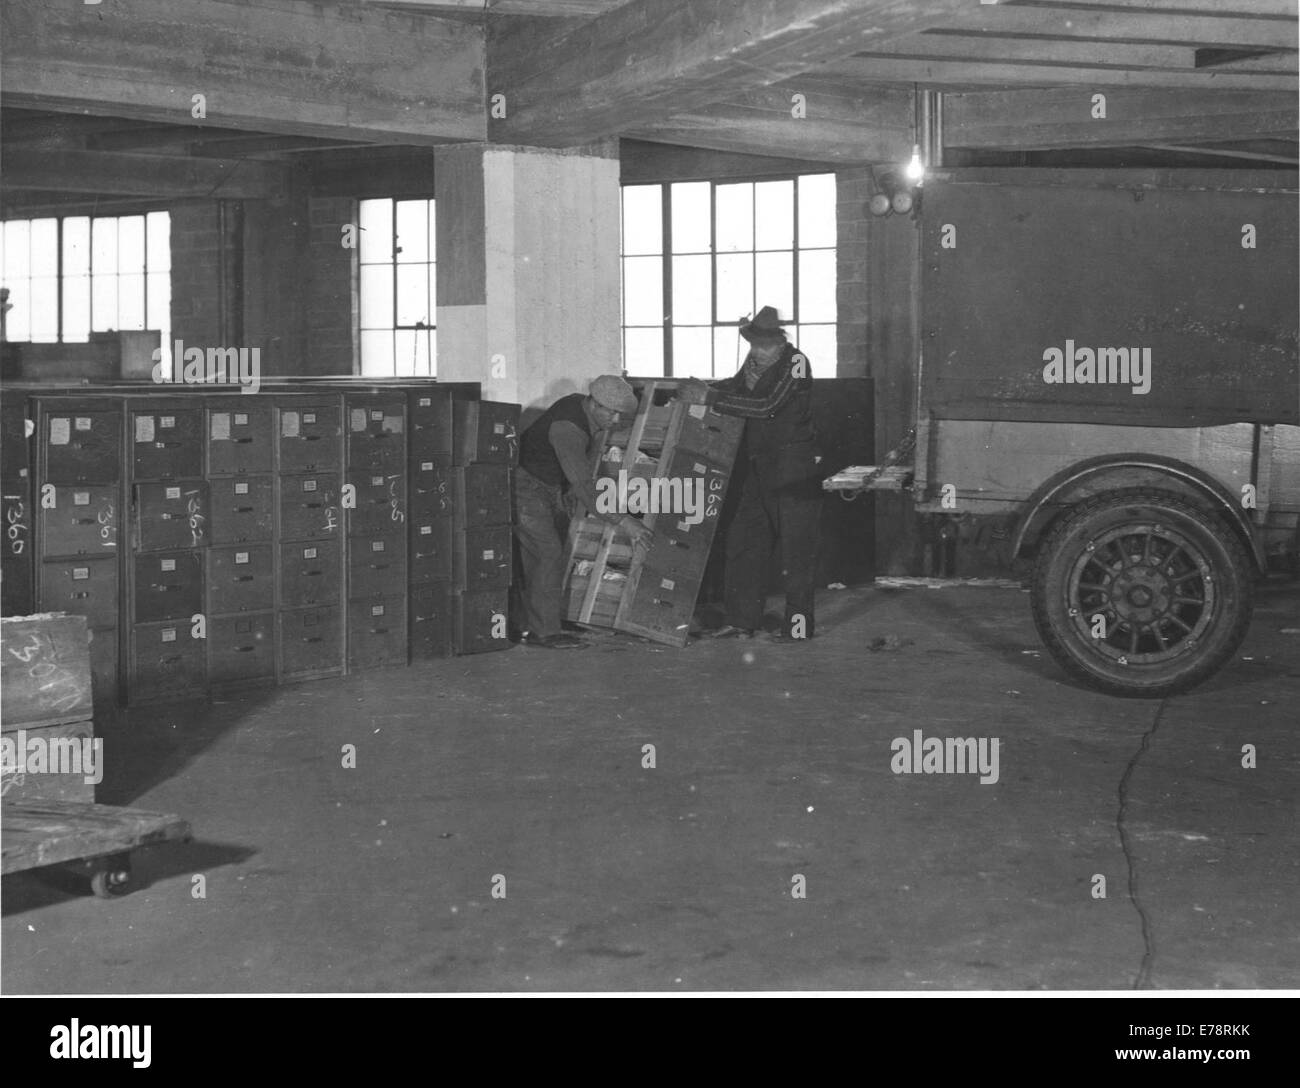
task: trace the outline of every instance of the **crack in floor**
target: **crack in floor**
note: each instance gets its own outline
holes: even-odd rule
[[[1162,700],[1149,729],[1143,734],[1139,747],[1130,760],[1120,781],[1118,789],[1119,807],[1116,820],[1116,825],[1127,866],[1128,878],[1128,898],[1139,916],[1144,946],[1144,954],[1132,988],[1136,990],[1148,988],[1155,955],[1155,945],[1151,930],[1150,918],[1138,897],[1135,864],[1124,822],[1128,799],[1129,781],[1142,755],[1148,750],[1151,739],[1157,731],[1168,701]]]

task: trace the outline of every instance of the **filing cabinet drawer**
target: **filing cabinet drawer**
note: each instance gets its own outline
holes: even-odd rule
[[[342,452],[341,406],[335,401],[304,404],[286,402],[277,408],[279,453],[278,468],[281,473],[336,469],[341,468]]]
[[[119,638],[117,627],[96,628],[92,625],[89,635],[89,649],[93,700],[96,707],[116,706],[119,701]]]
[[[196,549],[145,553],[134,556],[134,596],[133,621],[137,623],[187,619],[203,610],[202,553]]]
[[[512,644],[506,634],[506,619],[508,588],[498,588],[483,591],[462,593],[455,596],[456,617],[454,624],[456,654],[465,654],[508,649]]]
[[[348,482],[354,489],[353,499],[355,506],[345,511],[349,533],[378,533],[401,529],[406,521],[406,489],[405,474],[399,471],[389,473],[352,471],[348,475]]]
[[[207,411],[208,475],[270,473],[274,466],[274,453],[272,412],[269,405],[254,407],[236,400],[212,403]]]
[[[208,671],[210,684],[228,685],[272,679],[275,672],[275,658],[274,613],[264,611],[245,615],[210,618],[208,625]]]
[[[411,661],[433,659],[451,656],[454,650],[453,625],[455,621],[456,603],[448,581],[440,580],[411,588],[410,595],[409,648]]]
[[[133,513],[136,542],[139,550],[169,549],[207,546],[209,536],[209,518],[208,483],[201,480],[186,480],[173,483],[138,483],[133,485],[134,505]]]
[[[343,665],[342,607],[334,605],[281,612],[277,617],[280,652],[280,676],[286,679],[302,679],[341,672]]]
[[[488,587],[508,587],[512,579],[512,529],[508,526],[457,531],[455,538],[455,576],[458,587],[468,590],[484,589]]]
[[[405,405],[399,400],[360,400],[348,397],[348,468],[359,471],[393,472],[402,470],[405,459]]]
[[[406,591],[407,575],[405,548],[405,534],[389,534],[375,536],[350,538],[348,542],[348,598],[357,598],[381,595],[401,594]]]
[[[449,390],[412,392],[409,403],[409,414],[410,450],[412,457],[435,455],[450,458],[453,448],[453,406],[454,394]]]
[[[274,602],[274,561],[272,544],[265,543],[214,547],[206,550],[206,571],[207,611],[210,616],[243,611],[253,612],[270,608]]]
[[[409,583],[416,584],[439,579],[451,579],[454,575],[454,531],[452,519],[448,517],[425,518],[410,526],[408,538]]]
[[[211,525],[210,530],[211,543],[215,545],[258,540],[271,540],[273,532],[274,506],[274,478],[270,476],[250,476],[242,479],[220,478],[209,480]]]
[[[327,539],[341,534],[342,511],[340,505],[338,473],[320,473],[300,476],[283,476],[279,478],[280,538],[287,540]]]
[[[7,554],[0,556],[0,616],[25,616],[37,611],[34,599],[35,582],[31,552],[18,556]]]
[[[350,671],[392,665],[405,665],[407,661],[407,602],[404,596],[388,596],[361,601],[350,601],[348,607],[348,664]]]
[[[453,468],[448,460],[441,458],[418,458],[412,460],[410,478],[410,508],[408,516],[412,519],[422,519],[432,517],[453,517],[455,510],[455,493],[453,479]]]
[[[131,638],[128,701],[133,704],[205,697],[207,688],[205,640],[192,638],[190,621],[151,624],[137,624],[131,628]]]
[[[47,562],[40,564],[38,610],[44,612],[65,612],[85,616],[90,627],[117,625],[119,609],[119,579],[118,562],[116,556],[108,558]]]
[[[130,428],[133,479],[138,480],[176,479],[203,476],[202,410],[198,408],[177,408],[155,409],[145,410],[132,410]]]
[[[119,524],[119,488],[116,484],[50,485],[40,509],[42,557],[115,555],[117,551]]]
[[[44,453],[44,479],[57,483],[90,482],[113,482],[121,477],[122,411],[67,409],[51,406],[43,419],[41,439]]]
[[[689,450],[710,460],[726,464],[733,460],[743,432],[744,420],[739,417],[724,415],[702,405],[691,407],[683,418],[676,442],[676,449]]]
[[[512,467],[502,464],[477,464],[454,469],[453,482],[455,493],[455,515],[458,528],[471,528],[512,524]]]
[[[343,574],[341,563],[341,544],[338,540],[281,544],[280,557],[280,599],[282,607],[292,608],[315,604],[330,603],[340,600]]]
[[[517,434],[520,412],[520,405],[490,401],[474,401],[455,399],[453,408],[454,426],[454,456],[458,464],[489,462],[513,464],[517,459]]]
[[[0,400],[0,470],[6,483],[29,476],[30,460],[30,445],[26,427],[28,416],[29,402],[21,392],[13,391]]]

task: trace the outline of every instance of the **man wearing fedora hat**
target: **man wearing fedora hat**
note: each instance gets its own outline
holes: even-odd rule
[[[519,466],[515,473],[516,535],[521,569],[518,624],[524,643],[556,649],[582,647],[585,642],[561,631],[565,553],[566,494],[592,515],[623,529],[637,547],[646,547],[651,532],[634,516],[598,513],[596,487],[591,470],[591,443],[597,434],[637,410],[638,402],[632,387],[618,375],[602,375],[591,381],[588,394],[573,393],[555,402],[521,434]]]
[[[751,346],[741,370],[732,377],[712,384],[690,378],[679,387],[678,396],[689,403],[706,405],[721,413],[743,417],[747,422],[730,484],[731,495],[738,495],[726,531],[726,561],[724,579],[726,618],[723,626],[707,634],[711,637],[751,637],[761,629],[767,566],[774,546],[779,551],[786,601],[783,628],[773,641],[797,644],[814,636],[814,595],[823,493],[821,463],[811,416],[812,375],[809,362],[787,338],[775,308],[764,305],[751,321],[742,321],[739,333]]]

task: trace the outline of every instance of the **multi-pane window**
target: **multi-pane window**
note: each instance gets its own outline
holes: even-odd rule
[[[376,199],[359,201],[359,298],[361,374],[368,376],[433,376],[436,372],[436,318],[435,201],[431,199]]]
[[[11,220],[0,223],[0,266],[3,284],[10,292],[5,334],[9,340],[54,343],[86,342],[92,332],[159,329],[164,362],[170,359],[170,217],[167,211],[120,217],[73,217]]]
[[[734,182],[709,181],[624,186],[622,222],[623,356],[625,370],[632,376],[723,377],[736,372],[746,347],[738,335],[738,323],[767,304],[776,308],[791,338],[810,359],[814,374],[834,375],[836,350],[836,195],[834,174],[817,174],[770,181]]]

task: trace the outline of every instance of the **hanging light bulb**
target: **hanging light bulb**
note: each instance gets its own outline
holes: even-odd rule
[[[910,161],[906,168],[905,172],[908,179],[914,183],[921,181],[924,176],[925,169],[920,156],[920,149],[919,144],[914,144],[912,156]]]

